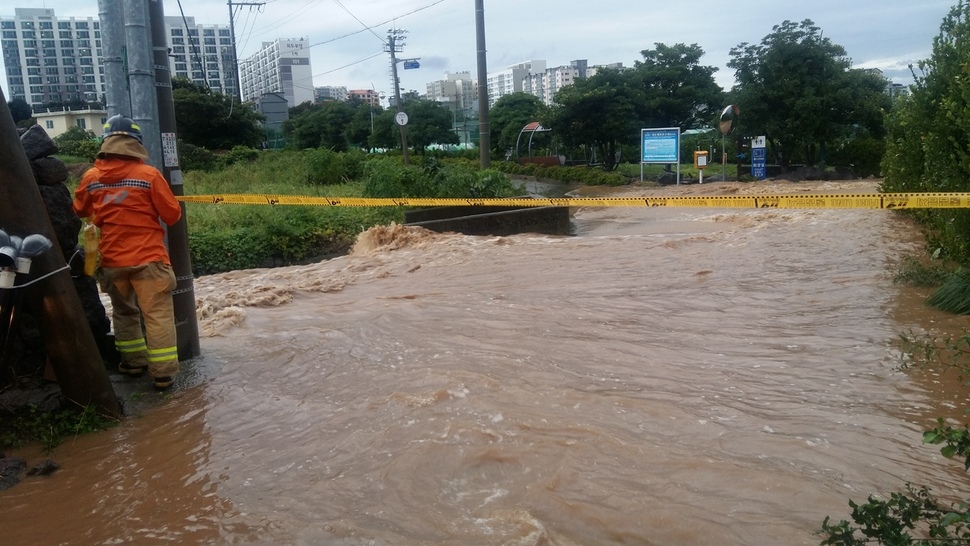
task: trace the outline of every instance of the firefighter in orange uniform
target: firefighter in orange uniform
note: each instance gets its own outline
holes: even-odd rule
[[[159,220],[171,226],[181,218],[181,208],[161,172],[146,163],[148,155],[142,144],[141,130],[131,119],[119,115],[111,117],[104,126],[103,141],[94,166],[85,173],[75,193],[73,207],[80,218],[89,218],[102,231],[99,245],[102,289],[110,296],[116,347],[121,356],[118,372],[139,377],[147,368],[157,390],[164,390],[170,387],[179,371],[179,366],[172,294],[176,281],[164,239],[165,231]]]

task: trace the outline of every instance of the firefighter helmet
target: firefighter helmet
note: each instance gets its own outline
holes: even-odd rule
[[[141,143],[142,141],[142,135],[140,127],[134,123],[132,119],[126,117],[119,114],[109,118],[104,125],[102,138],[106,138],[110,136],[119,135],[123,135],[132,137],[136,139]]]

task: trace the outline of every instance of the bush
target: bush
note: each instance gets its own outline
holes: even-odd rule
[[[100,141],[93,132],[84,130],[76,126],[71,128],[64,133],[53,139],[57,146],[59,155],[75,157],[92,163],[100,150]]]
[[[344,155],[327,149],[319,148],[309,150],[305,152],[305,159],[307,170],[307,182],[314,184],[338,184],[346,182],[347,172],[344,159]]]
[[[180,165],[183,171],[210,171],[216,168],[218,160],[215,154],[205,148],[181,141],[179,141],[178,145]]]
[[[254,162],[259,158],[260,152],[256,149],[240,145],[236,145],[229,152],[222,157],[222,161],[224,165],[229,166],[238,163],[245,162],[249,163]]]

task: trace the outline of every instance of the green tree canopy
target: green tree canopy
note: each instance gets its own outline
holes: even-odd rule
[[[231,96],[213,92],[208,88],[183,78],[174,78],[172,82],[176,122],[179,138],[185,142],[212,150],[221,149],[230,149],[236,146],[258,147],[264,138],[261,126],[262,116],[247,105],[241,105]]]
[[[950,11],[943,21],[939,35],[934,39],[931,57],[919,63],[920,75],[915,74],[910,96],[898,98],[887,121],[887,148],[883,164],[885,178],[882,189],[895,192],[970,192],[970,81],[967,77],[966,67],[970,56],[970,2],[960,0]],[[932,249],[942,251],[940,255],[970,267],[970,212],[965,209],[925,209],[914,213],[926,225]]]
[[[617,152],[623,143],[636,142],[643,124],[637,116],[638,80],[630,71],[604,70],[589,78],[576,80],[573,85],[561,88],[556,95],[555,104],[545,115],[543,121],[569,150],[585,147],[595,150],[605,170],[613,170],[616,165]]]
[[[680,43],[670,46],[658,42],[655,49],[640,51],[644,60],[635,62],[634,70],[642,95],[637,104],[640,119],[645,122],[645,128],[677,127],[683,130],[709,125],[715,114],[721,108],[724,93],[714,79],[716,67],[700,65],[700,60],[705,51],[697,44],[687,45]]]
[[[453,114],[448,108],[433,101],[411,97],[408,102],[404,102],[402,110],[408,115],[407,136],[408,148],[420,154],[429,146],[435,144],[457,144],[461,141],[453,129]],[[397,111],[391,108],[374,117],[374,131],[370,140],[371,146],[390,149],[401,148],[401,131],[395,120]]]
[[[454,116],[451,110],[436,101],[423,100],[413,100],[405,104],[404,111],[408,114],[407,137],[409,148],[413,149],[416,154],[422,154],[427,147],[436,144],[444,145],[449,144],[458,144],[460,139],[453,129],[454,125]]]
[[[818,159],[824,164],[825,145],[856,131],[861,127],[874,134],[882,132],[882,112],[889,107],[889,97],[883,93],[887,82],[877,73],[852,69],[850,59],[842,46],[832,43],[810,19],[798,23],[787,21],[773,27],[773,31],[757,45],[743,43],[731,49],[731,60],[727,65],[734,69],[737,83],[732,91],[742,114],[742,125],[748,133],[764,134],[772,144],[773,151],[778,154],[783,145],[784,153],[777,159],[783,166],[794,160],[814,165]]]
[[[30,106],[26,101],[26,100],[20,97],[17,97],[8,102],[8,107],[15,124],[29,119],[34,115]]]
[[[339,152],[348,150],[348,140],[345,132],[355,113],[354,108],[347,103],[339,101],[326,101],[326,102],[304,109],[302,114],[284,122],[283,127],[294,146],[300,149],[315,148],[325,148]]]
[[[489,135],[492,151],[503,155],[514,148],[520,132],[525,125],[539,120],[544,110],[544,106],[539,98],[527,93],[517,92],[500,97],[489,110]]]

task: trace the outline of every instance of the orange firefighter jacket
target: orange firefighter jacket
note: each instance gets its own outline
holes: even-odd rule
[[[164,241],[164,230],[158,219],[171,226],[181,218],[181,208],[167,182],[158,170],[138,159],[125,156],[109,155],[96,159],[94,167],[85,173],[75,193],[73,207],[76,214],[81,218],[92,217],[92,222],[102,230],[99,246],[102,267],[125,267],[160,261],[170,265],[170,260]]]

